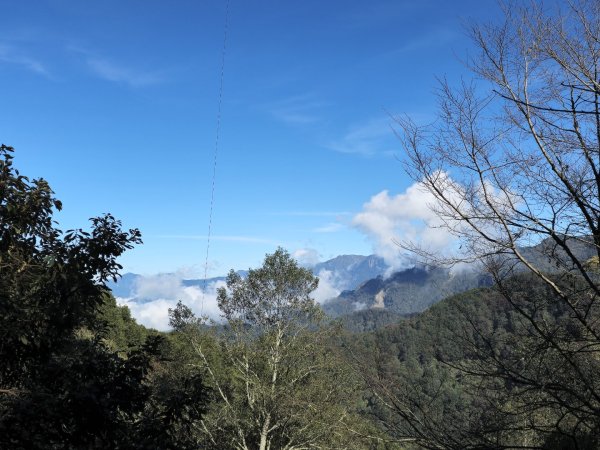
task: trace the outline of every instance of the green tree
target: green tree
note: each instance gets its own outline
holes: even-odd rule
[[[106,280],[117,278],[120,267],[116,259],[126,250],[142,242],[138,229],[123,231],[120,222],[108,214],[91,220],[91,230],[70,230],[64,233],[54,226],[53,212],[62,208],[45,179],[30,180],[13,168],[13,149],[3,144],[0,148],[0,447],[15,449],[124,448],[170,448],[178,442],[172,431],[182,427],[190,410],[186,408],[188,395],[179,395],[180,404],[174,409],[168,400],[156,394],[150,378],[154,366],[161,358],[163,339],[156,335],[146,336],[124,311],[116,306],[105,285]],[[200,414],[206,390],[200,380],[193,380],[192,386],[185,386],[178,392],[193,393],[196,411]]]
[[[119,352],[120,355],[125,355],[130,351],[141,348],[149,335],[155,334],[136,322],[127,306],[119,306],[113,296],[108,293],[98,311],[97,320],[104,325],[100,335],[105,346],[113,351]]]
[[[211,383],[218,401],[203,422],[205,437],[215,448],[253,449],[350,448],[358,444],[351,439],[352,434],[346,427],[352,420],[350,412],[356,383],[332,344],[333,330],[322,322],[323,314],[310,295],[317,286],[318,280],[311,272],[298,266],[286,251],[279,249],[274,254],[267,255],[261,268],[249,271],[245,279],[231,270],[227,278],[227,287],[218,290],[218,303],[227,324],[210,338],[188,308],[180,304],[171,313],[171,323],[177,330],[194,334],[188,334]]]

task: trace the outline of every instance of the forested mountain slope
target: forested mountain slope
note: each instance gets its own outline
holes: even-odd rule
[[[574,375],[574,368],[564,363],[568,349],[552,344],[552,337],[562,332],[561,339],[570,341],[572,345],[584,345],[584,336],[577,320],[566,306],[556,302],[552,290],[533,275],[522,273],[512,277],[506,284],[511,290],[508,298],[496,287],[478,288],[444,299],[420,314],[367,333],[350,335],[346,343],[348,353],[370,388],[364,414],[374,418],[391,435],[399,439],[408,436],[417,436],[416,441],[427,448],[452,448],[457,449],[480,448],[598,448],[597,435],[593,428],[596,400],[579,395],[591,387],[578,384],[577,379],[595,380],[594,371],[598,369],[598,362],[593,353],[574,353],[579,363],[576,369],[585,368],[585,374]],[[567,429],[571,429],[579,419],[586,423],[570,437],[552,429],[557,421]],[[564,274],[555,278],[560,285],[576,286],[582,282],[579,278]],[[540,329],[543,336],[550,336],[547,340],[540,338]],[[573,447],[575,440],[580,447]]]
[[[454,272],[448,269],[440,268],[430,268],[418,266],[392,274],[388,279],[380,276],[364,283],[354,291],[345,291],[338,297],[326,303],[323,307],[327,313],[333,316],[340,316],[367,309],[384,310],[400,315],[412,314],[423,311],[443,298],[477,287],[488,286],[491,281],[485,274],[473,271]]]

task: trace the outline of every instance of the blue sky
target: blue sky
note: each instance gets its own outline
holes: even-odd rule
[[[213,216],[209,275],[220,275],[232,268],[255,266],[279,245],[310,258],[326,259],[341,254],[393,251],[387,237],[356,221],[357,215],[379,204],[380,213],[408,199],[411,183],[401,168],[402,151],[390,127],[390,115],[408,114],[423,122],[434,118],[436,76],[457,80],[469,74],[460,60],[472,49],[463,29],[464,22],[493,20],[500,15],[495,1],[382,1],[231,1],[223,92],[222,117]],[[140,227],[145,243],[121,258],[126,271],[149,274],[184,269],[192,276],[203,275],[211,188],[225,10],[225,1],[101,1],[61,0],[20,2],[0,0],[3,22],[0,38],[0,141],[16,148],[16,166],[26,175],[47,178],[65,207],[58,217],[63,229],[84,226],[88,217],[111,211],[128,227]],[[403,212],[392,217],[377,216],[376,220],[413,220]],[[406,227],[391,225],[397,233],[406,232]]]

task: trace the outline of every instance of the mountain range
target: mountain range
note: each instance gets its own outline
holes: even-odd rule
[[[336,282],[336,287],[342,291],[355,289],[365,282],[382,275],[390,268],[381,257],[374,255],[367,256],[357,255],[341,255],[334,258],[315,265],[312,269],[313,273],[318,276],[325,271],[330,272],[333,276]]]
[[[389,274],[389,267],[380,256],[342,255],[317,264],[310,268],[316,276],[321,277],[321,283],[330,285],[331,291],[340,295],[320,299],[323,308],[329,317],[342,318],[349,328],[362,331],[376,328],[396,321],[400,318],[420,313],[444,298],[476,288],[490,286],[492,282],[490,275],[472,268],[464,270],[453,270],[446,268],[417,265]],[[551,241],[547,240],[536,245],[519,249],[521,253],[538,267],[545,271],[556,270],[556,261],[567,257],[563,252],[553,252]],[[138,303],[143,303],[157,298],[142,293],[138,288],[144,277],[138,274],[126,273],[115,283],[108,284],[114,295]],[[587,261],[595,255],[595,249],[579,240],[572,240],[569,246],[570,250],[581,261]],[[207,279],[177,279],[182,286],[203,288],[217,282],[226,280],[224,276]],[[507,264],[518,272],[525,268],[521,263]],[[160,286],[161,278],[168,279],[171,274],[162,274],[157,276],[156,286]],[[247,271],[237,271],[243,277]]]
[[[358,255],[341,255],[334,258],[309,267],[316,276],[322,276],[332,280],[335,284],[335,288],[340,291],[355,289],[365,282],[383,274],[388,270],[388,266],[383,259],[375,255],[366,256]],[[107,283],[115,297],[136,298],[141,301],[145,299],[137,297],[137,285],[145,276],[133,273],[126,273],[116,282]],[[227,276],[219,276],[206,279],[183,278],[181,282],[186,287],[197,287],[202,288],[206,285],[225,280]],[[237,273],[243,276],[248,272],[240,269]],[[174,274],[159,274],[168,276]]]
[[[342,316],[369,309],[387,310],[398,315],[408,315],[421,312],[433,304],[446,297],[478,287],[488,286],[492,283],[490,277],[484,274],[470,270],[457,272],[444,268],[416,266],[394,273],[386,278],[380,275],[362,284],[357,289],[344,291],[338,297],[327,302],[323,306],[326,312],[331,316]]]

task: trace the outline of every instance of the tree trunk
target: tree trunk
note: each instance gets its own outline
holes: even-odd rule
[[[270,414],[268,414],[263,424],[262,431],[261,429],[260,445],[259,449],[262,450],[267,450],[267,439],[269,430],[270,422]]]

